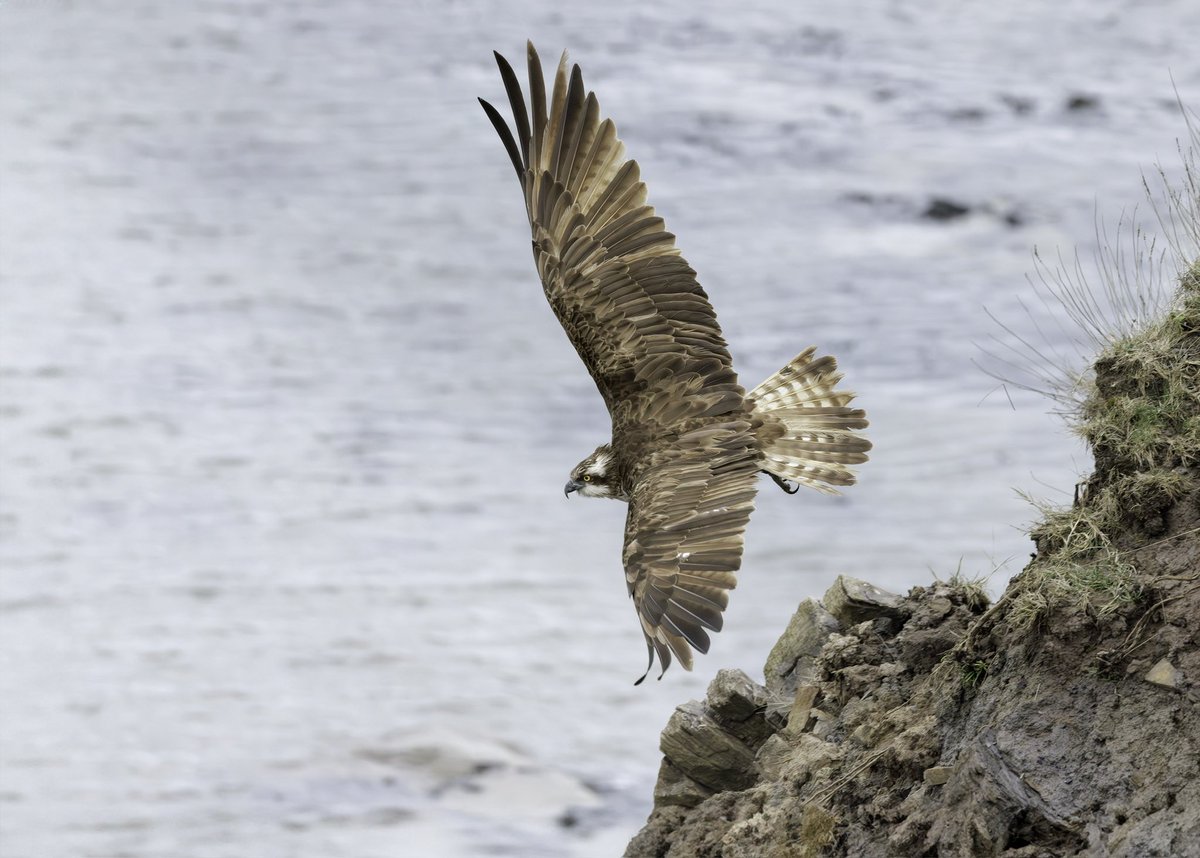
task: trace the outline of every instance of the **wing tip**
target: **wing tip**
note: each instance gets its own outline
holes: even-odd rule
[[[634,683],[634,687],[641,685],[648,675],[654,663],[654,649],[649,640],[647,640],[648,662],[646,670]],[[661,679],[661,674],[659,678]]]
[[[504,146],[520,182],[524,185],[524,174],[522,158],[518,147],[506,122],[496,108],[482,97],[477,97],[481,106],[500,138]]]

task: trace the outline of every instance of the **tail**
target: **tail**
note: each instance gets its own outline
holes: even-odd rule
[[[849,466],[866,462],[871,443],[855,431],[869,426],[864,411],[848,407],[855,394],[835,389],[842,376],[832,355],[814,359],[815,349],[811,346],[750,392],[755,414],[765,423],[758,433],[765,460],[763,469],[787,490],[786,481],[808,486],[822,492],[837,494],[837,486],[851,486],[856,479]]]

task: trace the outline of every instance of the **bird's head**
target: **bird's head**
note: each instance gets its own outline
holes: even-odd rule
[[[565,488],[565,493],[568,497],[572,492],[578,492],[581,496],[620,498],[619,488],[616,484],[616,474],[610,469],[613,459],[611,447],[606,444],[599,447],[590,455],[573,468]]]

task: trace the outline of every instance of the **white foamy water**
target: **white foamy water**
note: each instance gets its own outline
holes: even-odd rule
[[[1139,170],[1173,157],[1182,127],[1171,86],[1194,105],[1200,91],[1194,2],[1052,4],[780,4],[612,3],[571,10],[562,3],[196,2],[4,0],[0,23],[0,854],[220,858],[617,854],[648,812],[660,728],[723,665],[756,672],[796,604],[846,571],[897,591],[953,572],[1015,574],[1030,549],[1018,528],[1033,515],[1014,488],[1064,499],[1087,462],[1037,397],[1008,396],[971,363],[993,327],[982,306],[1030,334],[1018,305],[1034,246],[1090,249],[1095,211],[1110,221],[1140,198]],[[841,500],[763,488],[726,626],[696,670],[633,688],[645,655],[619,565],[623,506],[561,498],[566,471],[607,436],[604,407],[540,295],[518,188],[502,148],[473,98],[503,99],[490,50],[519,59],[528,35],[549,64],[567,46],[640,163],[655,203],[713,298],[744,382],[753,385],[811,342],[836,355],[872,418],[873,459]],[[971,215],[944,223],[918,217],[934,196],[970,205]]]

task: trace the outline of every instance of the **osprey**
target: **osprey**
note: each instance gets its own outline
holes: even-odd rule
[[[862,410],[848,407],[854,394],[835,388],[841,378],[834,359],[808,348],[748,394],[738,382],[729,352],[706,294],[651,206],[635,160],[626,160],[612,120],[601,117],[595,94],[585,91],[579,67],[560,60],[549,101],[538,55],[528,44],[529,107],[512,67],[499,52],[495,55],[514,117],[516,136],[492,104],[478,99],[504,144],[521,185],[532,230],[532,253],[550,305],[599,389],[612,419],[612,437],[572,469],[565,492],[628,502],[623,555],[625,577],[649,652],[648,675],[657,654],[664,674],[674,656],[685,669],[692,669],[692,649],[706,653],[710,631],[718,631],[741,558],[744,530],[752,511],[758,473],[765,472],[790,494],[802,484],[830,494],[856,480],[848,466],[864,462],[871,443],[855,432],[869,425]]]

